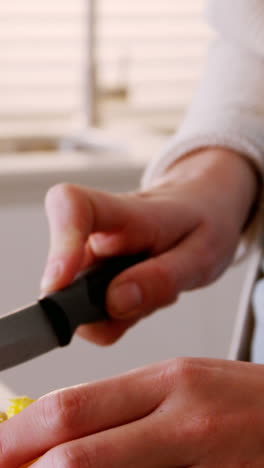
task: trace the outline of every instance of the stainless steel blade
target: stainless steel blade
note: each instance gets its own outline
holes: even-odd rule
[[[40,305],[36,303],[16,312],[0,317],[0,371],[9,368],[38,356],[51,350],[59,346],[58,340],[54,332],[50,323]]]

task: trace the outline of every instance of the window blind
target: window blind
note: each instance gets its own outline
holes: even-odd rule
[[[128,2],[121,0],[98,0],[97,48],[98,52],[98,77],[102,87],[122,85],[127,87],[131,106],[136,109],[181,110],[187,105],[191,98],[196,83],[200,75],[207,49],[208,41],[211,35],[203,16],[205,0],[135,0]]]
[[[19,123],[25,127],[26,123],[32,128],[40,121],[45,127],[45,122],[55,121],[63,125],[73,121],[84,109],[84,74],[86,59],[87,21],[87,0],[9,0],[0,4],[0,117],[1,129],[6,128],[6,124],[14,126]]]
[[[87,7],[90,0],[9,0],[0,4],[0,135],[10,128],[27,128],[33,132],[35,128],[53,129],[55,124],[70,129],[74,122],[80,122],[86,105],[85,95],[87,80],[87,40],[88,30]],[[195,85],[200,74],[210,34],[203,18],[204,0],[133,0],[133,2],[122,0],[94,0],[96,18],[95,33],[95,51],[97,70],[97,83],[102,90],[126,88],[131,108],[138,110],[182,110],[189,102]]]

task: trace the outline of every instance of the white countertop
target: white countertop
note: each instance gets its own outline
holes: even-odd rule
[[[123,157],[110,154],[89,154],[75,151],[77,152],[68,152],[64,154],[59,152],[49,153],[40,152],[31,154],[14,154],[6,156],[4,154],[0,159],[0,204],[13,203],[33,203],[42,201],[45,193],[50,186],[58,183],[65,182],[82,184],[102,190],[110,190],[119,192],[133,189],[139,184],[140,178],[146,164],[146,161],[126,156]]]

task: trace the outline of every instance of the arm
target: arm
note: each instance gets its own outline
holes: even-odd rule
[[[191,107],[188,112],[178,133],[172,138],[163,154],[153,161],[146,172],[142,182],[145,189],[176,160],[195,150],[212,146],[217,146],[230,149],[248,158],[263,175],[264,130],[264,5],[262,0],[255,0],[252,5],[252,0],[234,0],[231,7],[229,0],[211,0],[209,4],[208,13],[210,23],[215,29],[217,36],[210,49],[207,67]]]
[[[158,163],[154,163],[147,171],[142,190],[131,194],[114,195],[102,193],[84,187],[60,186],[51,189],[45,202],[51,231],[51,246],[42,287],[44,293],[66,286],[80,270],[99,258],[144,250],[149,252],[150,259],[124,272],[113,281],[108,291],[107,306],[113,322],[86,327],[80,332],[88,339],[105,344],[113,342],[140,318],[176,300],[180,292],[204,286],[216,279],[231,262],[257,193],[257,179],[255,169],[261,171],[262,113],[254,110],[262,93],[264,110],[264,67],[259,56],[249,53],[240,45],[242,61],[236,60],[238,52],[233,43],[225,45],[226,40],[220,39],[211,56],[207,73],[196,99],[179,133],[173,140],[171,148]],[[243,123],[237,124],[241,115],[240,96],[244,104]],[[181,159],[172,165],[176,158],[191,153],[191,157]],[[229,145],[221,146],[230,133]],[[243,81],[249,75],[245,94]],[[222,3],[224,12],[228,13],[226,3]],[[243,89],[237,93],[237,81]],[[238,28],[235,23],[238,15],[234,15],[234,29]],[[235,60],[234,67],[230,67],[231,60]],[[201,146],[203,151],[196,150]],[[249,5],[249,1],[242,3]]]

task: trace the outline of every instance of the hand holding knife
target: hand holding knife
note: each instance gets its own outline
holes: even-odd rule
[[[114,257],[110,258],[95,265],[88,270],[67,287],[43,298],[31,305],[0,318],[0,371],[9,368],[38,356],[60,346],[65,346],[70,343],[76,329],[80,325],[108,319],[108,315],[105,306],[106,290],[112,279],[124,270],[145,259],[147,255],[142,254]]]

